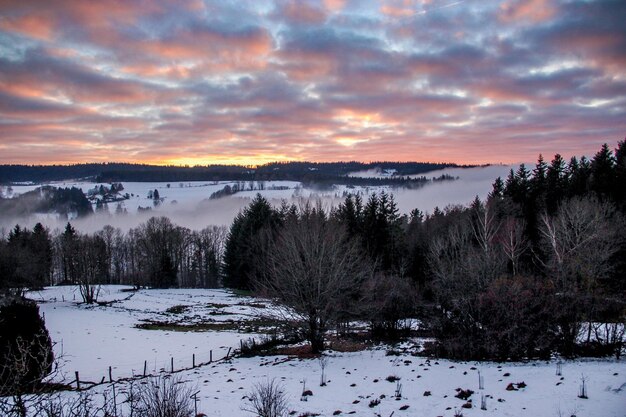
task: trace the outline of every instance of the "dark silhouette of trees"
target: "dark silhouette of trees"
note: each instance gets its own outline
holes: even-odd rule
[[[78,278],[78,252],[79,240],[77,232],[72,225],[68,222],[64,231],[58,238],[58,248],[62,282],[67,283],[76,283]]]
[[[236,216],[230,228],[225,247],[224,260],[224,286],[245,290],[251,289],[257,266],[262,264],[263,248],[268,245],[281,221],[279,215],[261,195],[257,194],[252,203]]]
[[[355,300],[363,283],[372,272],[361,255],[358,242],[349,238],[343,227],[328,218],[323,209],[306,206],[298,213],[288,218],[278,234],[277,239],[267,250],[264,272],[255,282],[256,289],[266,295],[276,299],[287,307],[284,313],[288,320],[296,321],[303,327],[306,338],[311,345],[312,352],[317,353],[324,349],[324,335],[329,326],[347,313],[341,310],[351,305],[346,300]]]
[[[52,268],[52,243],[48,230],[38,222],[32,230],[22,229],[18,224],[9,232],[7,241],[0,244],[0,268],[2,272],[0,280],[0,287],[7,289],[11,288],[19,293],[24,289],[39,289],[50,283]]]
[[[177,272],[181,264],[181,247],[184,243],[182,228],[176,227],[167,217],[154,217],[138,227],[135,235],[137,248],[137,261],[143,274],[137,284],[149,285],[158,288],[165,288],[177,286]]]
[[[5,412],[9,415],[26,416],[30,398],[29,394],[39,391],[43,379],[51,372],[54,359],[51,340],[43,320],[39,315],[39,310],[35,302],[26,300],[19,297],[0,298],[0,411]],[[2,401],[1,397],[10,397],[10,402]]]

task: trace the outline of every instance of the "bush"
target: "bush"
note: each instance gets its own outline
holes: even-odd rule
[[[184,384],[179,378],[166,376],[162,377],[161,376],[150,380],[146,385],[141,385],[131,407],[139,415],[143,417],[188,417],[193,416],[192,389]]]
[[[287,411],[287,401],[285,396],[283,387],[274,381],[276,380],[271,380],[264,383],[260,383],[255,385],[252,392],[248,396],[250,403],[249,407],[244,407],[244,411],[248,411],[254,413],[260,417],[280,417],[285,415]]]
[[[39,315],[39,309],[35,302],[19,298],[0,300],[0,323],[0,396],[19,395],[32,392],[51,371],[54,358],[52,344],[50,337],[43,320]]]
[[[435,330],[438,338],[437,354],[446,357],[469,360],[512,360],[537,357],[547,358],[558,344],[558,330],[556,313],[560,307],[555,304],[554,289],[547,283],[534,278],[515,277],[497,279],[475,298],[470,301],[474,315],[469,317],[455,310],[444,312],[438,318]]]

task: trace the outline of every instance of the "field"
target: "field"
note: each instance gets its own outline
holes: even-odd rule
[[[241,409],[247,406],[246,396],[255,384],[274,379],[281,384],[288,398],[289,408],[298,416],[307,412],[321,415],[396,416],[453,416],[457,411],[466,416],[591,416],[626,417],[626,364],[611,359],[564,361],[561,376],[556,375],[556,360],[546,362],[502,363],[455,362],[420,356],[421,340],[414,340],[397,346],[378,345],[351,352],[328,351],[326,370],[327,386],[320,386],[321,368],[319,359],[284,355],[245,358],[236,357],[176,373],[186,382],[200,391],[198,409],[208,416],[243,416],[252,414]],[[191,368],[193,354],[197,363],[208,362],[211,350],[215,360],[223,358],[229,350],[238,348],[241,341],[269,330],[275,309],[268,301],[239,295],[223,290],[142,290],[130,293],[126,287],[105,287],[101,297],[102,305],[89,307],[75,301],[80,298],[73,287],[55,287],[32,293],[28,297],[39,301],[58,355],[62,356],[62,368],[69,383],[74,377],[74,371],[79,371],[81,381],[100,382],[103,377],[108,381],[108,366],[112,367],[113,379],[142,374],[145,361],[151,374],[171,371],[171,358],[174,358],[174,369]],[[471,408],[461,408],[467,402],[456,397],[459,389],[475,391],[469,396]],[[587,400],[577,397],[583,377],[587,388]],[[303,388],[311,390],[313,395],[301,402]],[[106,383],[91,389],[95,394],[109,387]],[[122,394],[128,383],[115,384]],[[479,389],[479,371],[484,381],[484,389]],[[481,410],[481,396],[486,400],[486,410]]]

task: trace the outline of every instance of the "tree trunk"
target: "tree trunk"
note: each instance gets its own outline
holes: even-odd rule
[[[311,314],[309,320],[309,324],[308,339],[310,343],[311,347],[311,351],[316,354],[322,352],[324,349],[324,344],[323,331],[322,327],[319,322],[316,314]]]

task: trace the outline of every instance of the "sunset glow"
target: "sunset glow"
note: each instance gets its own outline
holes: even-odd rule
[[[606,142],[613,146],[626,135],[626,11],[623,1],[552,0],[458,1],[441,0],[321,1],[270,0],[250,1],[151,1],[9,0],[0,2],[0,163],[44,164],[112,161],[186,165],[223,164],[255,165],[278,160],[336,161],[409,160],[467,163],[510,163],[534,160],[538,154],[590,155]]]

